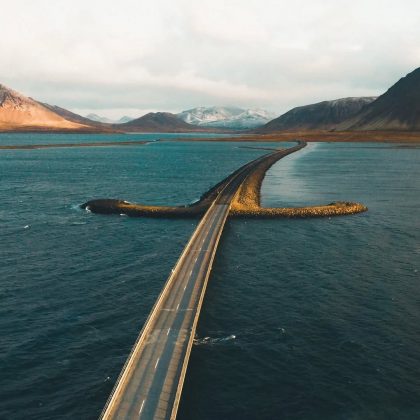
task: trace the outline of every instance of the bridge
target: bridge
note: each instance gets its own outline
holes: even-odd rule
[[[234,197],[243,182],[263,160],[275,157],[279,159],[306,146],[305,142],[299,142],[297,146],[281,150],[276,150],[250,162],[236,171],[219,185],[218,194],[201,220],[183,251],[162,290],[146,322],[135,343],[101,415],[101,419],[172,419],[176,417],[190,354],[209,276],[220,238]]]

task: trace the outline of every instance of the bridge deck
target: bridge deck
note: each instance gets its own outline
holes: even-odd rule
[[[220,237],[229,212],[232,199],[244,180],[260,162],[275,155],[281,158],[305,146],[302,142],[297,146],[265,155],[243,166],[230,177],[204,216],[190,239],[152,310],[135,344],[101,416],[102,419],[175,419],[193,340],[209,275]]]
[[[123,372],[118,385],[103,415],[103,419],[168,419],[175,417],[186,368],[184,361],[188,358],[202,301],[212,262],[217,248],[217,244],[229,211],[229,204],[215,204],[208,211],[184,251],[167,284],[166,289],[162,292],[158,307],[156,305],[142,334],[139,339]]]

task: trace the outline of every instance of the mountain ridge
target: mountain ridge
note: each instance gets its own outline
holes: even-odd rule
[[[322,101],[317,103],[296,107],[269,122],[262,127],[257,132],[296,130],[308,129],[306,130],[321,129],[327,130],[335,128],[340,123],[357,114],[362,109],[376,99],[376,97],[349,97],[332,100]]]
[[[203,106],[189,109],[181,112],[176,115],[185,122],[202,127],[224,128],[241,130],[255,128],[263,125],[275,117],[273,113],[260,109],[248,109],[232,106],[217,106],[205,107]]]
[[[187,123],[178,118],[177,115],[167,112],[152,112],[147,114],[126,123],[111,125],[115,128],[118,128],[124,131],[131,132],[186,132],[209,131],[207,130],[203,130],[196,126]]]
[[[45,106],[41,103],[14,90],[0,83],[0,130],[5,131],[58,130],[72,131],[85,130],[90,130],[90,127],[81,123],[69,121]]]
[[[336,126],[336,130],[352,130],[356,131],[363,130],[391,130],[414,131],[420,131],[420,67],[403,77],[388,89],[388,90],[355,116]]]

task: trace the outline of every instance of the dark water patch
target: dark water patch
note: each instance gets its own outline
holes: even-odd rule
[[[368,213],[342,218],[303,220],[228,220],[205,299],[194,348],[179,412],[181,419],[416,419],[420,414],[419,298],[419,157],[417,149],[359,149],[357,145],[324,144],[311,146],[299,156],[286,158],[273,167],[265,180],[263,202],[268,205],[321,203],[344,198],[368,204]],[[90,198],[108,196],[163,205],[188,203],[243,163],[265,152],[251,149],[239,149],[237,144],[160,142],[146,147],[2,152],[0,192],[1,254],[0,277],[0,327],[3,335],[0,344],[0,419],[96,419],[154,302],[197,221],[191,220],[162,220],[99,216],[79,210],[76,206]]]

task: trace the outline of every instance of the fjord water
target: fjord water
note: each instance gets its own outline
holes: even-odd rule
[[[327,219],[229,220],[220,245],[206,295],[179,412],[179,419],[417,419],[420,412],[420,317],[419,264],[420,149],[378,144],[310,144],[307,148],[278,162],[268,173],[263,186],[263,204],[267,206],[307,205],[342,200],[361,201],[369,207],[369,212],[352,216]],[[80,203],[93,198],[107,197],[152,204],[184,204],[197,200],[202,193],[240,165],[267,151],[241,147],[238,143],[162,142],[140,146],[0,151],[1,294],[0,321],[1,340],[0,419],[94,419],[99,415],[143,322],[197,221],[93,215],[77,209]],[[54,135],[31,138],[38,143],[54,142]],[[60,137],[57,141],[73,143],[77,136]],[[99,141],[116,141],[114,136],[98,136]],[[30,140],[25,135],[14,140],[27,144]],[[10,138],[0,137],[1,144],[11,144]],[[130,140],[143,139],[143,135],[130,135]]]

